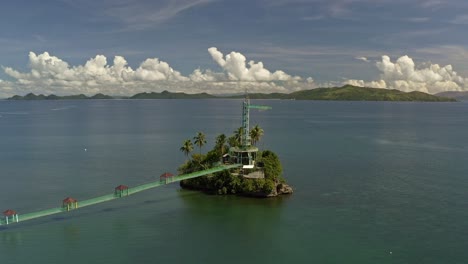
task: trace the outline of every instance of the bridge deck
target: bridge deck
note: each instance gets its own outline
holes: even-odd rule
[[[240,164],[236,164],[232,165],[224,165],[215,167],[210,169],[199,171],[188,174],[180,175],[169,178],[166,180],[160,180],[151,182],[130,188],[128,190],[128,195],[134,194],[143,191],[154,188],[171,183],[180,181],[182,180],[194,178],[214,173],[234,168],[237,168],[241,166]],[[19,214],[18,218],[19,222],[33,219],[50,215],[61,213],[67,211],[67,209],[62,207],[58,207],[29,213]],[[70,209],[72,210],[76,210],[80,208],[97,204],[121,198],[114,193],[88,199],[79,201],[77,209]],[[6,220],[4,217],[0,219],[0,225],[6,225]],[[11,218],[9,224],[15,223]],[[127,191],[125,191],[125,196],[127,196]]]

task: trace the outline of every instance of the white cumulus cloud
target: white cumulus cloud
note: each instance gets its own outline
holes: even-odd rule
[[[147,59],[135,70],[128,66],[126,60],[119,55],[114,58],[113,65],[108,65],[106,56],[100,55],[90,59],[83,65],[72,67],[66,62],[57,57],[51,55],[47,52],[37,55],[33,52],[29,52],[29,64],[31,71],[27,73],[22,73],[9,67],[5,67],[5,73],[16,79],[21,83],[30,83],[65,86],[75,86],[76,82],[83,84],[92,84],[96,85],[105,84],[116,84],[128,81],[145,81],[168,80],[183,81],[188,79],[171,68],[168,63],[154,59]]]
[[[246,57],[242,54],[234,51],[230,53],[225,56],[215,47],[210,47],[208,51],[215,62],[227,72],[229,80],[240,81],[298,81],[302,79],[298,76],[293,76],[289,75],[284,72],[279,70],[272,73],[267,69],[264,66],[262,62],[255,62],[251,60],[247,63]]]
[[[213,47],[208,50],[214,61],[223,68],[224,72],[216,72],[209,70],[195,69],[189,76],[185,76],[171,67],[168,63],[155,58],[149,58],[145,60],[135,69],[129,66],[125,58],[121,56],[115,56],[110,64],[104,55],[98,55],[90,59],[83,65],[73,66],[61,59],[46,52],[39,54],[29,52],[29,63],[30,71],[22,72],[10,67],[4,67],[4,72],[15,80],[7,85],[6,82],[0,82],[0,96],[4,97],[16,94],[24,94],[29,92],[64,95],[81,93],[91,95],[97,93],[102,93],[114,95],[131,95],[136,93],[153,91],[160,92],[164,90],[193,93],[206,92],[215,94],[226,93],[240,93],[247,89],[254,92],[289,92],[301,89],[310,88],[314,86],[313,82],[302,82],[300,77],[289,75],[282,71],[271,72],[264,67],[262,62],[246,62],[245,56],[237,52],[232,52],[224,58],[223,54]]]
[[[362,80],[347,80],[346,83],[361,86],[381,88],[396,89],[408,92],[411,91],[419,91],[433,94],[445,91],[460,91],[465,90],[468,79],[461,76],[455,71],[451,65],[441,66],[437,64],[430,64],[427,66],[417,66],[413,60],[413,59],[406,55],[399,58],[393,63],[388,55],[383,55],[381,61],[376,62],[376,66],[381,73],[379,81],[366,82]]]
[[[8,82],[0,79],[0,98],[3,98],[8,97],[13,90],[12,84]]]
[[[294,91],[321,87],[336,86],[337,82],[331,81],[317,84],[312,77],[304,78],[288,74],[281,70],[271,71],[265,67],[262,62],[248,61],[244,55],[238,52],[231,52],[225,55],[215,47],[210,47],[208,52],[215,63],[223,69],[219,72],[208,70],[196,69],[187,76],[172,68],[168,63],[157,58],[148,58],[136,67],[132,68],[123,56],[115,56],[111,61],[103,55],[97,55],[81,65],[71,65],[67,62],[46,52],[39,54],[29,52],[29,71],[24,72],[8,67],[3,67],[4,71],[12,80],[0,80],[0,98],[11,96],[15,94],[25,94],[30,92],[48,94],[66,95],[83,93],[89,95],[100,93],[115,95],[132,95],[136,93],[168,90],[174,92],[224,94],[241,93],[245,91],[266,93],[273,92],[289,93]],[[380,77],[373,81],[355,80],[347,80],[343,83],[359,86],[394,89],[406,91],[420,91],[434,94],[443,91],[459,91],[468,89],[468,80],[457,73],[451,65],[425,64],[417,65],[409,56],[403,56],[394,61],[385,55],[375,65],[380,72]],[[357,57],[358,60],[369,61],[364,57]]]
[[[363,80],[356,80],[350,79],[352,80],[347,80],[343,83],[348,84],[355,86],[363,87],[380,88],[387,88],[386,82],[384,80],[374,81],[367,82]]]

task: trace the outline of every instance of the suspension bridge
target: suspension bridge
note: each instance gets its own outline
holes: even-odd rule
[[[124,185],[120,185],[115,188],[113,193],[108,194],[84,200],[78,201],[77,199],[70,197],[65,198],[62,202],[62,206],[34,212],[20,214],[13,210],[9,209],[3,212],[5,218],[0,218],[0,226],[21,222],[47,216],[62,213],[81,208],[114,200],[147,190],[151,189],[175,182],[178,182],[184,180],[208,175],[230,169],[242,167],[242,164],[234,164],[230,165],[221,165],[208,169],[187,174],[179,175],[175,176],[169,173],[164,173],[159,180],[147,183],[133,187],[129,187]]]

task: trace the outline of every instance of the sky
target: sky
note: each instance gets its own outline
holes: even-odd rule
[[[168,90],[174,92],[225,94],[248,92],[285,92],[350,84],[361,86],[432,93],[468,90],[468,0],[458,0],[153,0],[149,1],[107,0],[17,0],[3,2],[0,11],[0,98],[29,92],[60,95],[105,93],[111,95],[132,95],[136,93]]]

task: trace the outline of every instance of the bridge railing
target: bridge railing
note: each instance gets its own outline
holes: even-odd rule
[[[211,174],[229,169],[238,168],[242,166],[241,164],[234,164],[230,165],[223,165],[204,170],[182,175],[175,176],[171,177],[166,180],[159,180],[136,186],[128,189],[128,195],[154,188],[167,184],[184,180],[198,177]],[[48,209],[29,213],[27,213],[18,215],[19,222],[47,216],[60,213],[68,211],[63,207],[57,207]],[[76,210],[82,207],[90,206],[96,204],[105,202],[121,198],[118,196],[114,193],[79,201],[79,206],[71,210]],[[7,223],[6,218],[0,216],[0,225],[6,225]],[[14,223],[14,221],[9,221],[8,224]]]

